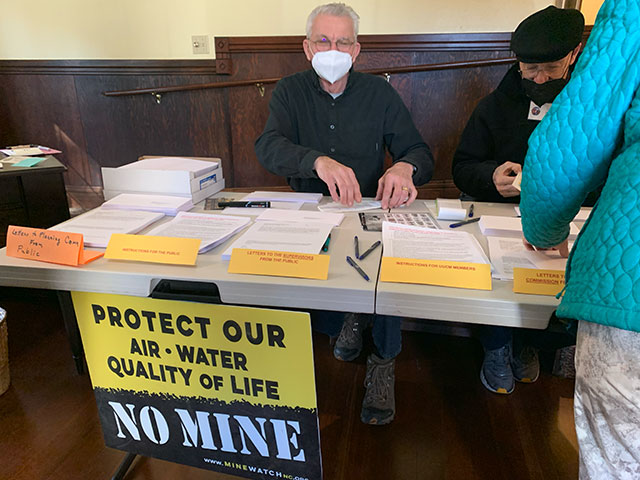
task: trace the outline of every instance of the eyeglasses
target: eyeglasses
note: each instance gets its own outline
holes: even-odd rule
[[[541,72],[554,79],[562,77],[567,67],[565,63],[554,63],[532,64],[521,64],[520,71],[524,79],[532,80]]]
[[[339,39],[334,42],[325,37],[323,37],[318,40],[309,40],[315,47],[317,51],[327,51],[331,49],[332,45],[335,45],[337,50],[344,52],[348,52],[355,43],[354,41],[347,39]]]

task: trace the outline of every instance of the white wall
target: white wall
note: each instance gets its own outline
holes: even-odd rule
[[[203,59],[213,57],[213,44],[209,55],[194,55],[191,50],[191,35],[209,35],[210,41],[214,36],[303,35],[307,15],[321,0],[101,0],[0,0],[0,59]],[[349,3],[361,16],[360,34],[418,33],[498,32],[512,31],[523,18],[553,2],[546,0],[353,0]]]

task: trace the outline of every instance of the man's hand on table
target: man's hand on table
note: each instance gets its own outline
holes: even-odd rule
[[[344,205],[351,206],[355,203],[361,202],[362,198],[359,184],[352,169],[343,165],[327,156],[321,156],[316,159],[314,163],[314,168],[319,178],[327,184],[331,196],[334,202],[338,202]]]
[[[506,162],[498,166],[493,173],[493,181],[498,192],[505,198],[519,196],[520,192],[513,184],[516,175],[522,171],[522,166],[519,164],[511,162]]]
[[[402,205],[410,205],[417,198],[417,190],[413,183],[413,165],[406,162],[399,161],[389,168],[379,180],[376,196],[376,200],[381,200],[381,207],[384,209],[398,207]]]

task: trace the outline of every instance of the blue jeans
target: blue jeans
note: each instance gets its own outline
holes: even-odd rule
[[[373,314],[358,314],[369,319],[372,323],[372,336],[377,355],[384,359],[388,359],[395,358],[400,352],[402,347],[401,342],[401,317]],[[346,313],[342,312],[324,311],[317,310],[311,312],[312,328],[331,337],[335,337],[340,333]]]

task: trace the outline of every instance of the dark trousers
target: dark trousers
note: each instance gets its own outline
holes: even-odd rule
[[[377,355],[384,359],[388,359],[395,358],[400,352],[402,347],[401,342],[401,317],[372,314],[358,314],[363,317],[368,318],[372,327],[372,336]],[[311,311],[312,328],[331,337],[335,337],[340,333],[346,313],[342,312],[322,311]]]

